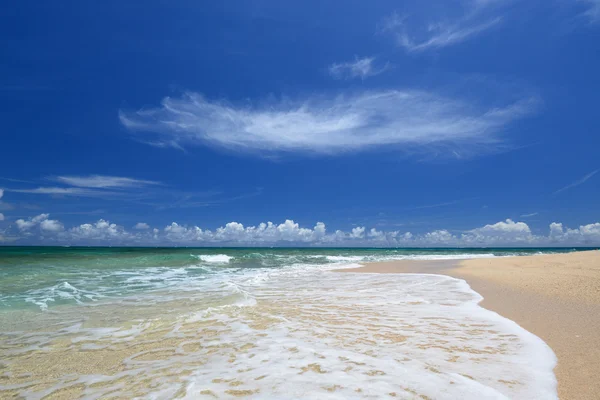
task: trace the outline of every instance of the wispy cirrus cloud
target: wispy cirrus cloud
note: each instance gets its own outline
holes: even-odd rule
[[[96,197],[101,198],[108,197],[123,196],[127,190],[143,188],[149,186],[163,185],[159,182],[132,178],[101,175],[89,175],[87,176],[59,176],[47,178],[53,181],[63,184],[65,186],[41,186],[34,188],[11,188],[6,190],[12,192],[45,195],[64,196],[87,197]]]
[[[127,177],[122,177],[99,175],[91,175],[87,176],[61,176],[50,178],[53,180],[71,186],[87,188],[137,188],[152,185],[161,185],[160,182],[136,179]]]
[[[431,28],[433,35],[423,41],[416,41],[405,33],[398,36],[398,44],[411,52],[417,52],[435,48],[440,48],[460,43],[500,23],[502,19],[498,17],[478,24],[464,26],[458,25],[437,24],[436,26]]]
[[[496,26],[502,22],[502,17],[489,12],[498,1],[491,0],[469,0],[462,2],[463,14],[453,17],[440,19],[434,22],[429,22],[433,16],[428,15],[425,19],[426,23],[413,21],[413,18],[395,12],[382,20],[378,27],[379,32],[392,35],[399,46],[410,52],[420,52],[442,48],[458,44],[470,39]]]
[[[376,57],[366,57],[362,58],[357,58],[352,62],[335,63],[329,66],[328,71],[331,76],[336,79],[352,79],[359,78],[364,80],[368,77],[378,75],[384,72],[390,68],[390,64],[386,63],[380,66],[375,65]]]
[[[443,207],[462,203],[466,201],[476,199],[474,198],[471,198],[467,199],[462,199],[445,202],[444,202],[433,204],[422,205],[409,208],[407,209],[410,210],[416,210],[427,209]]]
[[[38,188],[26,189],[18,189],[12,188],[7,190],[11,192],[20,193],[47,195],[74,196],[89,197],[102,197],[108,194],[117,194],[114,192],[101,191],[83,188],[63,187],[36,187]]]
[[[539,213],[537,212],[532,212],[534,213],[529,213],[521,215],[519,216],[522,218],[527,218],[539,215]]]
[[[261,195],[263,190],[259,187],[250,192],[232,193],[225,193],[216,190],[196,191],[190,192],[171,187],[158,181],[100,175],[74,176],[56,176],[42,180],[51,180],[63,183],[64,187],[54,186],[43,186],[24,188],[12,188],[0,189],[0,199],[4,195],[3,191],[35,195],[46,195],[62,201],[69,197],[76,198],[80,197],[126,203],[138,207],[147,207],[159,211],[176,208],[192,208],[218,206],[223,204]],[[87,215],[105,213],[105,210],[97,209],[90,211],[69,211],[65,212],[59,211],[53,214],[83,214]],[[0,201],[0,210],[9,210],[15,208]],[[36,181],[26,181],[32,183]]]
[[[120,119],[123,125],[132,131],[140,132],[155,139],[175,142],[179,144],[205,145],[237,151],[259,153],[263,156],[279,153],[325,154],[334,155],[347,152],[356,152],[381,147],[410,151],[424,151],[455,146],[465,150],[498,144],[498,134],[513,121],[530,113],[536,108],[537,99],[532,97],[498,107],[488,108],[456,98],[442,96],[429,91],[407,90],[387,90],[383,91],[370,91],[332,96],[311,96],[296,101],[286,100],[264,105],[236,105],[222,101],[209,100],[200,94],[189,92],[180,97],[165,97],[160,106],[136,111],[120,111]]]
[[[593,24],[600,23],[600,0],[580,0],[578,1],[586,4],[587,8],[583,15]]]
[[[587,174],[581,178],[562,188],[554,192],[553,194],[556,195],[564,191],[571,189],[580,185],[584,183],[591,178],[600,171],[600,170],[596,170],[591,172]]]

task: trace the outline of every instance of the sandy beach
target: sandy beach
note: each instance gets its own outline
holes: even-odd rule
[[[340,270],[340,272],[383,273],[429,273],[446,275],[466,280],[472,288],[483,296],[482,306],[516,322],[524,328],[541,338],[551,347],[557,356],[558,362],[555,372],[557,377],[559,397],[563,399],[600,399],[600,250],[574,253],[450,261],[401,261],[370,263],[361,268]]]

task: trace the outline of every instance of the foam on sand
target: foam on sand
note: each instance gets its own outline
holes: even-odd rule
[[[255,271],[226,277],[221,286],[231,293],[231,299],[209,307],[206,301],[188,301],[187,293],[180,299],[156,304],[149,310],[154,316],[141,319],[138,310],[127,306],[92,309],[97,315],[88,314],[84,324],[50,327],[43,334],[28,336],[28,345],[38,349],[34,353],[13,335],[1,342],[7,353],[7,372],[27,369],[31,376],[6,382],[20,395],[33,398],[77,387],[86,398],[100,398],[104,396],[201,399],[242,397],[259,399],[304,398],[337,399],[416,398],[454,399],[556,399],[556,381],[552,371],[556,361],[553,353],[544,342],[515,323],[479,306],[480,296],[469,288],[465,281],[445,276],[420,274],[344,274],[299,266],[275,271]],[[47,371],[43,366],[54,360],[56,364],[53,383],[43,386]],[[138,322],[107,327],[130,313],[135,313]],[[104,360],[93,373],[86,372],[90,357]],[[68,362],[60,362],[67,348],[71,356]]]

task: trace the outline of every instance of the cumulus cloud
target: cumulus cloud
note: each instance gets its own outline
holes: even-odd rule
[[[1,200],[4,194],[4,190],[2,189],[0,189],[0,198]]]
[[[389,62],[383,65],[378,67],[374,65],[375,57],[366,57],[361,59],[357,58],[353,62],[335,63],[329,66],[329,72],[332,77],[336,79],[350,79],[359,78],[364,80],[365,78],[383,73],[390,68]]]
[[[520,243],[524,244],[532,242],[534,238],[529,226],[523,222],[515,222],[508,218],[506,221],[501,221],[494,224],[489,224],[482,227],[471,230],[464,234],[461,239],[467,243]]]
[[[197,226],[189,227],[182,226],[174,222],[164,229],[167,239],[171,241],[197,241],[231,243],[266,243],[289,242],[308,243],[317,242],[325,237],[326,233],[325,223],[318,222],[313,229],[305,228],[301,228],[298,223],[291,220],[287,220],[283,223],[278,225],[271,222],[262,223],[257,226],[244,227],[243,223],[231,222],[213,231],[209,230],[203,230]]]
[[[15,222],[20,232],[21,231],[25,231],[29,230],[35,226],[39,225],[41,222],[47,220],[49,216],[49,214],[40,214],[40,215],[27,219],[29,220],[19,219],[15,221]]]
[[[550,233],[549,237],[553,242],[558,244],[565,243],[574,243],[591,246],[596,246],[600,244],[600,223],[595,223],[579,226],[579,228],[571,229],[563,227],[563,224],[554,222],[550,226]]]
[[[425,245],[432,244],[441,245],[445,245],[449,246],[454,245],[458,242],[458,238],[457,238],[448,231],[446,230],[437,230],[435,231],[427,233],[421,237],[417,238],[417,242],[418,241]]]
[[[275,104],[259,106],[238,106],[221,101],[212,101],[196,93],[188,93],[179,98],[165,97],[160,107],[145,109],[134,112],[120,111],[120,117],[122,124],[131,130],[144,132],[164,141],[215,146],[232,150],[264,154],[285,152],[335,154],[365,150],[382,147],[406,150],[436,151],[453,146],[463,149],[477,149],[498,144],[498,135],[511,122],[533,111],[537,99],[529,98],[502,106],[488,109],[459,99],[441,96],[431,92],[387,90],[356,93],[351,95],[311,97],[298,101],[280,101]]]
[[[352,229],[351,234],[350,236],[353,238],[360,238],[364,237],[365,227],[356,227]]]
[[[67,237],[76,240],[92,240],[96,241],[98,240],[109,241],[113,240],[120,241],[126,241],[133,236],[122,227],[103,219],[101,219],[95,223],[91,224],[88,223],[77,226],[70,229]]]
[[[47,219],[40,222],[40,227],[42,231],[51,232],[59,232],[63,230],[64,228],[63,224],[61,223],[57,220],[51,220]]]
[[[558,239],[563,233],[563,227],[562,223],[560,223],[552,222],[549,227],[550,229],[549,237],[552,239]]]
[[[64,226],[61,222],[57,220],[53,220],[49,219],[49,214],[46,213],[38,215],[27,220],[19,219],[15,221],[17,228],[20,232],[30,235],[29,231],[38,226],[41,232],[49,233],[53,233],[60,232],[64,230]]]
[[[146,230],[150,228],[150,227],[147,223],[139,222],[141,223],[137,223],[134,227],[134,229],[139,230]]]
[[[52,178],[52,179],[67,185],[86,188],[134,188],[151,185],[160,185],[160,182],[123,177],[96,175],[91,175],[87,176],[60,176]]]
[[[0,213],[0,221],[4,221],[5,217],[3,213]]]
[[[26,231],[36,225],[36,224],[31,221],[32,220],[26,221],[22,219],[19,219],[15,221],[15,222],[20,232],[21,231]]]
[[[418,234],[398,231],[382,231],[375,228],[368,229],[363,226],[355,227],[349,231],[337,230],[329,233],[324,222],[318,222],[312,227],[303,227],[293,220],[287,220],[279,224],[268,222],[252,226],[246,226],[238,222],[231,222],[212,230],[193,225],[189,226],[173,222],[162,229],[147,229],[128,231],[123,226],[101,219],[94,223],[88,223],[65,229],[61,222],[49,219],[49,214],[41,214],[27,220],[16,220],[17,232],[10,237],[33,240],[35,231],[40,234],[36,243],[99,244],[109,245],[171,245],[204,246],[224,245],[237,246],[287,246],[292,245],[315,246],[369,246],[392,247],[480,247],[503,246],[600,246],[600,222],[582,225],[577,228],[569,228],[560,223],[554,222],[550,224],[547,233],[534,234],[526,223],[509,219],[469,230],[455,233],[445,229],[440,229]],[[39,226],[39,230],[33,229]]]

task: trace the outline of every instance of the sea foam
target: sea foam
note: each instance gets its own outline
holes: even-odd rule
[[[205,262],[212,263],[229,263],[232,258],[233,260],[233,257],[226,255],[222,254],[219,254],[215,255],[197,255],[196,257],[201,260]]]
[[[81,324],[70,325],[54,334],[56,339],[68,333],[72,352],[85,351],[92,358],[95,351],[111,348],[111,357],[123,353],[123,369],[111,375],[65,375],[53,388],[63,389],[76,384],[84,385],[87,399],[112,396],[166,399],[177,396],[188,399],[247,397],[257,399],[306,398],[335,399],[422,398],[449,399],[556,399],[556,381],[552,371],[556,361],[554,354],[544,342],[515,323],[479,306],[480,296],[461,280],[439,275],[411,274],[369,274],[337,273],[298,264],[295,268],[254,271],[224,277],[220,284],[210,283],[215,293],[230,293],[230,300],[210,303],[206,297],[202,301],[157,303],[149,310],[155,315],[121,327],[86,327]],[[36,345],[43,351],[55,352],[47,333]],[[110,308],[112,319],[135,311],[124,306]],[[23,386],[19,394],[29,397],[41,396],[34,386]],[[147,343],[135,353],[128,351],[136,343]],[[97,310],[103,317],[107,310]]]
[[[111,279],[116,279],[126,287],[149,286],[151,290],[101,298],[91,307],[57,307],[53,313],[39,313],[28,319],[33,326],[10,333],[7,327],[0,343],[5,351],[5,372],[10,375],[12,366],[27,367],[31,375],[12,385],[10,389],[27,398],[40,398],[73,387],[82,388],[82,397],[91,399],[109,397],[169,399],[174,397],[190,399],[232,398],[271,399],[291,398],[348,399],[421,398],[452,399],[556,399],[555,357],[548,345],[510,320],[477,305],[483,299],[464,281],[441,275],[415,274],[372,274],[338,273],[331,269],[357,266],[364,256],[328,256],[327,263],[296,263],[279,268],[221,268],[215,264],[229,262],[231,257],[223,255],[198,255],[202,262],[214,264],[208,274],[193,265],[183,268],[158,267],[112,272]],[[52,299],[73,300],[78,304],[94,294],[81,289],[78,281],[30,293],[40,308]],[[106,356],[115,368],[89,374],[88,360]],[[50,386],[43,363],[28,364],[30,359],[58,360]],[[86,356],[72,359],[67,368],[60,365],[65,350]],[[448,259],[466,256],[454,254],[439,256]],[[415,255],[407,259],[433,256]],[[103,274],[98,282],[107,281]]]

